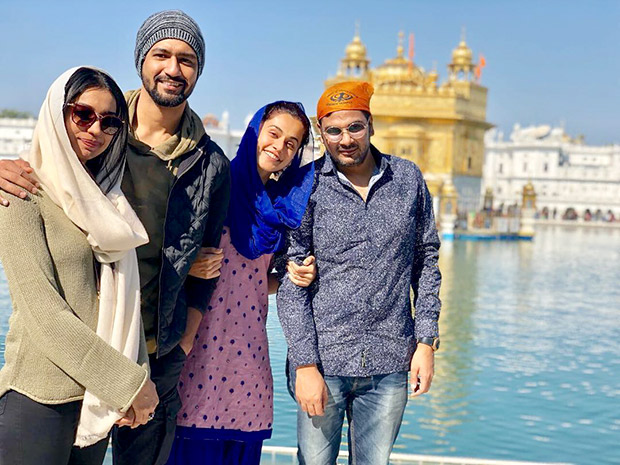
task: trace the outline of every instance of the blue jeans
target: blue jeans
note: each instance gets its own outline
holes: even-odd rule
[[[324,416],[311,417],[299,408],[297,416],[298,450],[299,465],[335,465],[341,441],[342,428],[345,412],[349,426],[348,436],[349,464],[360,465],[387,465],[391,451],[399,430],[408,396],[408,372],[399,372],[386,375],[379,375],[368,377],[352,377],[328,376],[324,377],[328,390],[328,400]],[[292,372],[289,382],[289,388],[294,392],[295,378]]]

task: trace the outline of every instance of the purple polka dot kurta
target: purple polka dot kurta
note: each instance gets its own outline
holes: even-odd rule
[[[217,437],[217,430],[222,430],[222,434],[229,438],[232,429],[241,432],[266,432],[271,430],[273,418],[273,384],[269,358],[266,325],[268,306],[268,275],[271,258],[271,253],[250,261],[238,253],[230,241],[229,231],[225,227],[220,244],[224,255],[219,281],[197,333],[196,338],[181,375],[179,384],[182,406],[177,418],[177,425],[185,427],[209,428],[208,437]]]

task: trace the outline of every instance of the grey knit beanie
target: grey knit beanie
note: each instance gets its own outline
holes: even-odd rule
[[[183,41],[190,45],[196,54],[198,62],[198,75],[201,74],[204,66],[205,48],[204,40],[200,29],[197,23],[189,16],[181,10],[169,10],[156,13],[148,17],[137,32],[136,42],[134,55],[136,68],[140,77],[142,73],[142,66],[146,55],[156,42],[166,39],[178,39]]]

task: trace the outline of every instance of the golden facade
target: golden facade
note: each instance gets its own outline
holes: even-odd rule
[[[452,60],[448,65],[448,78],[440,84],[438,73],[434,70],[427,72],[404,55],[402,31],[400,34],[396,57],[388,60],[376,68],[371,68],[365,47],[357,31],[352,42],[347,46],[337,74],[324,82],[326,87],[342,81],[355,80],[366,80],[376,88],[371,103],[375,132],[372,143],[383,152],[396,155],[413,161],[421,168],[433,197],[440,195],[443,184],[451,180],[457,188],[460,208],[476,208],[480,195],[479,188],[482,175],[484,151],[484,132],[493,126],[486,121],[487,88],[480,85],[474,71],[479,64],[474,63],[471,50],[463,39],[453,51]],[[471,205],[461,204],[467,197]]]

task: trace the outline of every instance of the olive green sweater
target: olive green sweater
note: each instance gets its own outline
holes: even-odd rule
[[[148,369],[131,361],[98,337],[95,332],[98,318],[98,303],[93,253],[84,233],[72,223],[60,208],[53,203],[45,193],[30,196],[25,201],[4,193],[11,203],[9,208],[0,208],[0,258],[6,274],[13,305],[5,347],[5,364],[0,371],[0,396],[9,390],[17,391],[40,403],[57,404],[83,399],[85,389],[112,407],[127,410],[148,378]],[[142,340],[140,361],[147,359],[145,344]]]

